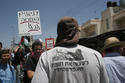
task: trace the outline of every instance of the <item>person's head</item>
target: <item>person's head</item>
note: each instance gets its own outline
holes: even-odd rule
[[[78,23],[73,17],[69,16],[63,16],[65,17],[61,18],[57,25],[57,33],[58,37],[57,35],[56,45],[54,46],[71,46],[77,44],[79,39],[79,30],[80,32],[78,25]]]
[[[0,51],[2,48],[2,42],[0,42]]]
[[[23,47],[19,47],[17,51],[17,52],[21,53],[24,52],[24,48]]]
[[[10,50],[8,49],[4,49],[0,50],[0,63],[5,64],[9,61],[10,57]]]
[[[106,39],[104,43],[104,47],[102,51],[106,53],[117,52],[121,53],[121,55],[123,51],[121,49],[125,44],[125,42],[121,41],[116,37],[110,37]]]
[[[42,51],[42,42],[36,41],[32,44],[32,51],[35,53],[33,54],[40,55]]]

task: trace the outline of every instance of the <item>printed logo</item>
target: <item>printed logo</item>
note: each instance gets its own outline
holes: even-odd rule
[[[74,52],[68,52],[65,50],[56,50],[57,54],[52,58],[52,61],[51,66],[54,71],[57,72],[71,71],[74,72],[79,71],[83,71],[85,67],[89,64],[89,61],[84,59],[82,52],[80,49],[78,49]]]
[[[67,52],[60,50],[55,50],[57,51],[57,55],[53,57],[53,61],[64,60],[71,60],[69,61],[78,60],[84,60],[83,55],[82,57],[82,53],[80,49],[77,49],[76,52]]]
[[[71,52],[68,52],[67,54],[72,56],[73,58],[70,60],[83,60],[84,58],[83,57],[80,49],[77,49],[75,53]]]

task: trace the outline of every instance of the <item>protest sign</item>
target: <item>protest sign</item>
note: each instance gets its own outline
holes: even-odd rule
[[[47,51],[48,50],[53,48],[54,46],[54,38],[46,38],[45,41]]]
[[[19,35],[22,36],[27,36],[36,35],[40,35],[41,33],[41,29],[40,18],[39,11],[38,10],[35,10],[31,11],[19,11],[18,14],[18,21]]]

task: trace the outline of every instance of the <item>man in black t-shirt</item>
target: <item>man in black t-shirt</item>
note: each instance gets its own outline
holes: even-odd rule
[[[32,44],[32,51],[30,55],[29,55],[24,68],[24,83],[30,83],[34,74],[35,69],[40,56],[43,51],[42,46],[42,42],[36,41]]]

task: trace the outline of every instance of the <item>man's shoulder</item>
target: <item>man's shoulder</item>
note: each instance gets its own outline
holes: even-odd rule
[[[80,45],[75,45],[77,46],[64,47],[54,47],[54,48],[44,52],[43,55],[57,53],[55,52],[62,51],[62,52],[65,51],[66,52],[67,51],[71,51],[79,49],[83,52],[84,52],[88,53],[86,52],[91,53],[99,54],[99,52],[93,49]]]
[[[100,53],[96,50],[82,45],[79,45],[77,46],[85,51],[93,52],[96,53]]]

